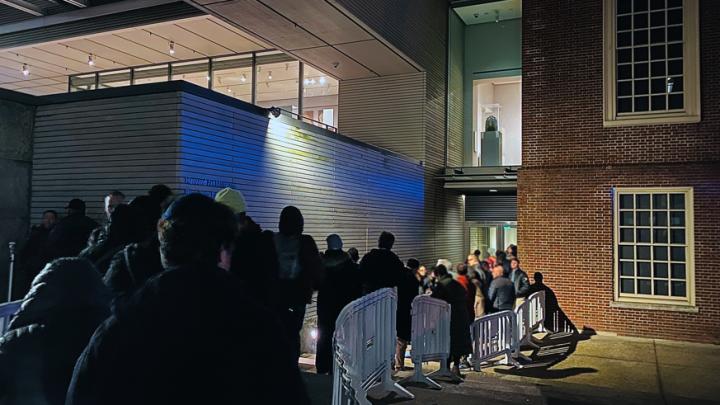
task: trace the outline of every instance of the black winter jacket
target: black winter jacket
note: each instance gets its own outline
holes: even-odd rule
[[[113,305],[125,303],[132,294],[138,289],[143,286],[145,282],[157,274],[163,271],[159,250],[159,243],[156,237],[151,240],[142,244],[132,244],[128,245],[114,255],[107,271],[104,276],[103,281],[110,289],[114,295]]]
[[[48,237],[48,251],[50,259],[61,257],[73,257],[78,255],[86,246],[90,233],[98,226],[97,222],[82,214],[74,214],[61,219],[53,228]]]
[[[364,256],[360,263],[360,268],[363,279],[363,289],[365,294],[375,291],[382,288],[390,288],[397,287],[400,281],[405,268],[403,264],[395,253],[390,250],[377,248],[379,249],[373,249]]]
[[[439,277],[432,293],[432,297],[444,300],[451,305],[451,334],[450,338],[451,342],[451,346],[450,351],[452,356],[457,357],[468,354],[472,352],[472,346],[470,334],[470,317],[466,303],[466,291],[460,283],[455,280],[449,274]]]

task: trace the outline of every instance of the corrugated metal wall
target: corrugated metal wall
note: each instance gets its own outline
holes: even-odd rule
[[[464,63],[464,34],[465,24],[452,9],[449,13],[448,66],[449,79],[448,86],[448,165],[455,167],[463,165],[464,100],[464,82],[465,78]]]
[[[424,160],[424,129],[425,73],[410,74],[340,81],[339,86],[338,129],[343,134],[368,143],[395,151],[420,160]]]
[[[466,197],[465,218],[468,221],[517,221],[517,195],[469,195]]]
[[[89,216],[99,221],[103,220],[103,196],[112,190],[119,189],[129,196],[144,194],[153,184],[162,183],[174,188],[179,188],[176,170],[179,155],[178,134],[180,130],[179,109],[180,98],[177,92],[95,100],[78,101],[37,107],[33,144],[32,196],[31,215],[34,221],[38,221],[43,210],[54,209],[62,213],[67,202],[73,198],[81,198],[86,201]]]

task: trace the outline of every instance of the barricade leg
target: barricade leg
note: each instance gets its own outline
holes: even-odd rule
[[[392,374],[390,368],[388,366],[382,376],[382,382],[381,380],[382,389],[386,392],[395,392],[398,396],[414,400],[415,396],[403,387],[396,383],[392,379]]]
[[[405,378],[399,382],[401,384],[409,382],[414,382],[424,384],[429,386],[434,389],[442,389],[441,385],[431,379],[423,374],[422,367],[422,362],[414,362],[414,371],[412,375]]]

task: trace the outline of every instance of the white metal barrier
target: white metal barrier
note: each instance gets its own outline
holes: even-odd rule
[[[8,330],[8,326],[12,318],[19,309],[23,300],[19,300],[17,301],[0,304],[0,336],[4,335]]]
[[[427,295],[419,295],[412,301],[412,316],[411,355],[414,366],[414,374],[406,378],[401,382],[417,382],[426,384],[438,389],[442,389],[440,385],[429,377],[445,377],[457,381],[463,381],[449,370],[447,362],[450,352],[450,336],[451,306],[443,300],[432,298]],[[422,363],[427,361],[440,361],[440,369],[427,376],[423,374]]]
[[[503,356],[499,364],[511,364],[519,367],[520,365],[512,356],[516,349],[517,345],[517,317],[516,313],[510,310],[506,310],[481,317],[471,325],[471,331],[473,347],[472,363],[474,371],[481,371],[481,364],[497,358]]]
[[[396,345],[396,317],[397,295],[394,289],[385,288],[362,297],[348,304],[339,314],[333,339],[334,372],[332,405],[359,404],[370,404],[367,395],[371,388],[378,386],[385,392],[395,392],[402,397],[415,398],[412,394],[391,379],[391,364]]]
[[[529,296],[521,305],[516,308],[517,329],[517,343],[514,354],[515,357],[525,357],[520,354],[520,347],[524,345],[539,348],[532,340],[532,334],[537,331],[544,331],[545,312],[545,291],[539,291]]]

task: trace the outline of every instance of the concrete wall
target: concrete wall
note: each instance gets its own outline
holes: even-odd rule
[[[35,107],[14,100],[10,92],[2,92],[0,96],[0,301],[4,301],[6,297],[9,256],[8,242],[17,241],[19,248],[27,234],[29,222],[31,157],[32,153],[32,135],[34,119]]]

